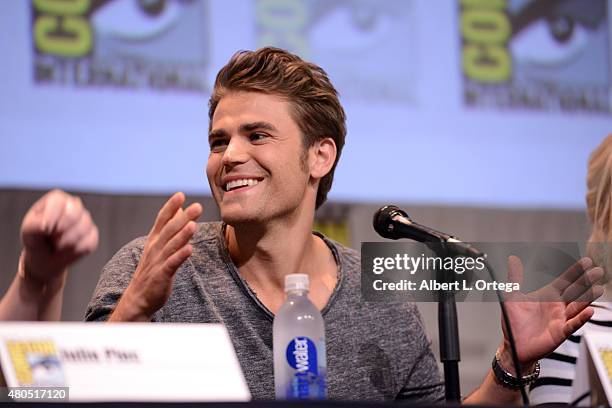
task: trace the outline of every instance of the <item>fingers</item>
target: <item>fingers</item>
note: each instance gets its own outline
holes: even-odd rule
[[[76,225],[72,226],[69,230],[55,238],[55,247],[57,251],[62,251],[72,253],[76,258],[92,252],[97,248],[99,237],[99,233],[95,224],[94,224],[88,211],[85,210]]]
[[[196,231],[196,223],[193,221],[188,221],[186,225],[168,241],[168,243],[163,247],[162,252],[162,258],[165,259],[169,258],[172,254],[176,252],[181,248],[186,245]]]
[[[166,261],[164,265],[164,269],[169,273],[173,275],[175,272],[181,265],[185,260],[191,256],[193,249],[190,244],[187,244],[181,248],[169,257]]]
[[[194,221],[202,214],[202,205],[195,203],[185,209],[181,208],[185,200],[184,193],[176,193],[165,204],[159,212],[153,227],[149,234],[145,248],[131,282],[122,299],[123,304],[131,305],[131,315],[150,320],[151,316],[165,304],[171,294],[173,277],[180,266],[192,253],[193,247],[188,243],[198,227]]]
[[[39,200],[42,206],[42,213],[40,216],[40,220],[42,228],[41,231],[48,235],[50,235],[56,228],[64,211],[66,206],[72,197],[68,194],[60,190],[55,189],[46,194]]]
[[[577,299],[568,304],[565,311],[566,319],[570,319],[576,316],[583,310],[589,306],[592,302],[601,296],[604,292],[604,287],[600,285],[595,285],[584,293]]]
[[[21,229],[22,239],[36,235],[46,234],[47,235],[51,233],[51,229],[54,228],[61,213],[62,213],[65,200],[65,193],[54,190],[44,195],[33,204],[24,217]]]
[[[197,229],[197,225],[194,221],[202,212],[202,208],[200,204],[194,203],[185,210],[179,210],[162,231],[156,244],[159,248],[161,252],[161,259],[166,261],[164,268],[167,274],[173,275],[177,269],[191,253],[191,252],[185,256],[185,247]]]
[[[160,233],[162,229],[167,223],[176,213],[182,206],[185,200],[185,195],[181,192],[177,192],[169,199],[159,211],[152,229],[150,232],[149,236],[154,236]]]
[[[85,255],[93,252],[97,248],[99,241],[99,232],[96,226],[95,225],[90,229],[88,234],[78,241],[78,243],[75,249],[76,254],[79,256]]]
[[[90,214],[85,208],[80,198],[59,190],[52,190],[39,199],[30,209],[27,213],[22,224],[22,239],[24,246],[24,269],[27,273],[27,278],[42,284],[48,283],[65,276],[66,268],[80,257],[96,249],[99,238],[99,234]]]
[[[592,316],[594,312],[593,307],[587,307],[581,311],[574,317],[566,322],[563,328],[563,332],[565,337],[567,337],[573,333],[585,324]]]
[[[185,209],[180,208],[180,204],[184,203],[185,198],[182,193],[177,193],[167,202],[159,213],[154,227],[148,239],[148,245],[147,252],[161,264],[166,274],[173,275],[178,267],[190,254],[185,257],[185,248],[193,235],[197,229],[197,225],[194,221],[202,214],[202,206],[198,203],[194,203]],[[173,216],[169,216],[173,211]]]
[[[85,238],[95,227],[89,211],[82,208],[76,221],[70,221],[70,223],[63,223],[63,219],[59,224],[63,224],[53,236],[53,241],[57,250],[62,250],[70,248],[75,248],[83,238]]]
[[[52,231],[52,238],[55,250],[63,252],[66,257],[72,261],[81,256],[91,252],[97,247],[99,236],[98,231],[89,212],[84,206],[80,198],[58,191],[58,201],[53,201],[53,207],[58,207],[62,209],[62,211],[57,219],[47,224]],[[51,221],[50,217],[47,221]]]
[[[22,240],[25,246],[31,248],[36,247],[42,243],[45,243],[47,237],[57,233],[61,234],[79,221],[81,214],[84,209],[81,201],[78,197],[74,197],[60,190],[53,190],[40,198],[30,209],[26,214],[23,221],[21,231]]]
[[[559,290],[559,293],[563,293],[567,288],[584,274],[584,272],[593,266],[593,261],[589,258],[586,257],[581,259],[570,267],[569,269],[562,274],[552,282],[552,286]]]
[[[561,298],[564,302],[569,303],[580,298],[585,294],[591,293],[595,283],[597,283],[605,275],[602,267],[595,267],[583,273],[573,282],[568,286],[565,289],[561,294]]]
[[[70,196],[66,198],[63,206],[63,210],[58,219],[55,228],[51,229],[51,233],[54,235],[62,235],[74,227],[80,220],[85,210],[81,200],[79,197]]]
[[[509,256],[507,261],[508,265],[508,280],[509,282],[522,284],[523,280],[523,274],[524,268],[521,259],[514,255]]]
[[[194,203],[184,210],[179,209],[168,223],[164,227],[161,231],[158,238],[158,245],[162,247],[166,245],[169,240],[176,234],[183,229],[188,222],[196,220],[202,214],[202,206],[198,203]]]

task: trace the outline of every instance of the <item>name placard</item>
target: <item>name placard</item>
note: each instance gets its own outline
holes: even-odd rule
[[[212,324],[90,323],[44,323],[20,322],[16,323],[0,323],[0,363],[7,387],[31,387],[39,389],[60,388],[68,391],[69,401],[249,401],[250,394],[227,331],[222,325]]]

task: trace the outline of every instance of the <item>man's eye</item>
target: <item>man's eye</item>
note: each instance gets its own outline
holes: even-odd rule
[[[267,134],[255,132],[257,133],[252,133],[250,136],[250,140],[253,141],[257,141],[262,140],[268,137]]]
[[[223,149],[227,144],[227,141],[222,139],[216,139],[210,142],[210,149],[216,151]]]

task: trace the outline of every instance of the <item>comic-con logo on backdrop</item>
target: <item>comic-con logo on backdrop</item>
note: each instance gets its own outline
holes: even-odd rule
[[[64,86],[81,87],[148,89],[176,91],[208,92],[206,74],[209,67],[209,46],[207,1],[201,0],[32,0],[31,7],[34,83],[39,84],[52,84]]]
[[[469,106],[493,108],[554,111],[611,112],[610,91],[611,87],[608,7],[607,0],[459,0],[459,15],[462,50],[462,67],[464,82],[464,102]]]
[[[418,21],[415,17],[414,0],[255,0],[255,11],[257,46],[274,46],[288,50],[323,67],[344,99],[375,101],[383,100],[412,104],[416,102],[416,75],[418,64],[416,49],[417,39],[414,31]],[[393,64],[383,63],[389,60],[389,56],[393,56]]]

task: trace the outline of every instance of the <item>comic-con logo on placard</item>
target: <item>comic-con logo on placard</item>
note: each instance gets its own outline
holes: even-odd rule
[[[66,386],[66,380],[55,343],[52,341],[7,341],[6,346],[8,350],[10,360],[13,366],[15,376],[19,386],[36,386],[41,387],[62,386]]]
[[[106,87],[179,91],[208,92],[206,73],[209,67],[208,17],[206,0],[31,0],[31,20],[34,80],[36,84],[51,84],[78,87]]]
[[[459,0],[459,16],[462,51],[462,67],[464,82],[464,101],[468,106],[553,111],[611,112],[610,90],[611,86],[608,8],[607,0]]]

